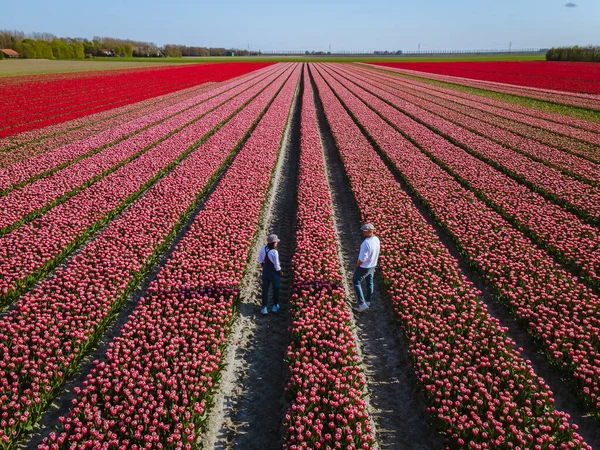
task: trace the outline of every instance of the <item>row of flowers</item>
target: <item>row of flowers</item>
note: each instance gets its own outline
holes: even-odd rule
[[[222,354],[233,319],[235,302],[273,173],[300,73],[297,67],[256,127],[208,201],[155,279],[118,337],[111,343],[104,362],[98,364],[81,387],[77,388],[78,394],[71,411],[58,432],[49,435],[40,450],[79,447],[104,448],[193,448],[206,415],[222,365]]]
[[[134,120],[106,130],[85,139],[72,141],[64,146],[18,163],[0,171],[0,191],[6,193],[16,188],[52,174],[52,184],[57,185],[83,171],[84,180],[99,174],[140,151],[152,143],[168,135],[168,131],[180,128],[202,115],[223,101],[232,97],[258,81],[252,74],[240,83],[232,84],[228,83],[218,88],[187,99],[170,106],[148,114]],[[67,192],[83,180],[75,179],[62,190]],[[63,170],[59,173],[53,173],[69,165],[68,171]],[[94,166],[99,166],[93,172],[89,172]],[[26,195],[17,191],[16,195]],[[265,76],[266,69],[260,73]],[[32,192],[31,197],[36,198]],[[41,199],[37,203],[45,201]]]
[[[55,207],[45,214],[0,238],[0,270],[3,276],[0,282],[0,305],[6,305],[23,293],[26,289],[59,264],[90,236],[143,194],[145,190],[166,174],[201,143],[249,102],[251,106],[260,104],[275,88],[271,83],[278,77],[282,77],[282,72],[278,71],[167,139],[160,142],[138,158],[78,193],[67,201]],[[213,136],[197,151],[208,157],[216,146],[218,152],[225,150],[218,148],[221,136],[227,131],[223,130]],[[239,139],[239,131],[231,136]],[[221,103],[220,99],[216,98],[215,103]],[[233,128],[229,124],[226,129]],[[171,132],[166,128],[165,133]]]
[[[530,362],[523,359],[521,349],[516,350],[514,342],[508,338],[497,320],[490,316],[484,303],[478,298],[479,292],[460,274],[457,263],[439,240],[433,229],[420,214],[387,167],[368,142],[324,79],[341,95],[345,89],[317,66],[313,66],[313,73],[329,124],[342,158],[349,181],[364,219],[375,222],[383,243],[380,266],[387,289],[407,336],[417,376],[423,384],[429,404],[428,411],[447,437],[447,446],[467,446],[471,448],[559,448],[564,445],[580,448],[590,448],[576,432],[578,426],[569,424],[569,415],[555,409],[553,395],[548,386],[534,372]],[[369,117],[368,128],[385,122],[347,91],[348,105],[364,120]],[[399,153],[408,145],[393,129],[387,131]],[[425,175],[435,184],[444,179],[432,171]]]
[[[229,63],[225,64],[207,64],[165,68],[158,70],[149,69],[121,72],[103,71],[87,77],[67,76],[59,78],[40,75],[34,81],[12,85],[3,89],[0,98],[0,137],[5,137],[82,117],[208,82],[224,81],[267,66],[272,63]]]
[[[593,413],[598,414],[600,409],[600,373],[595,363],[600,357],[597,345],[600,337],[600,299],[588,288],[579,283],[577,279],[562,269],[547,255],[468,190],[409,142],[347,90],[331,78],[337,92],[354,115],[418,196],[427,204],[437,221],[448,230],[472,265],[477,268],[527,330],[542,343],[550,363],[571,376],[579,386],[582,399]],[[404,128],[410,136],[419,136],[419,130]]]
[[[596,110],[600,110],[600,96],[596,94],[583,94],[571,92],[555,91],[531,87],[523,87],[502,83],[470,79],[462,77],[455,77],[393,67],[395,63],[376,63],[374,65],[383,69],[408,75],[440,81],[448,83],[517,96],[582,108]]]
[[[211,184],[222,172],[286,80],[283,76],[266,89],[253,101],[215,133],[197,150],[192,153],[109,225],[103,232],[63,267],[20,300],[14,309],[0,320],[0,379],[4,380],[0,387],[0,409],[3,415],[0,420],[0,439],[11,443],[35,420],[59,391],[64,380],[72,373],[87,351],[101,335],[128,295],[148,272],[204,196]],[[226,266],[215,263],[217,267],[227,270]],[[179,291],[175,285],[170,288]]]
[[[506,146],[565,171],[595,182],[600,180],[600,168],[594,162],[600,161],[598,150],[600,143],[600,137],[597,132],[587,132],[583,130],[539,119],[539,128],[522,123],[521,119],[534,118],[498,109],[511,117],[505,117],[489,112],[490,107],[471,101],[453,98],[442,94],[434,95],[425,88],[405,83],[401,80],[397,82],[378,74],[362,73],[369,80],[378,82],[379,86],[391,94],[400,95],[408,101],[426,109]],[[560,134],[559,127],[565,128],[573,134],[589,134],[589,142],[583,142],[574,137]]]
[[[574,95],[589,94],[600,94],[600,88],[597,83],[600,82],[600,75],[593,63],[554,62],[550,63],[536,62],[455,62],[435,63],[427,62],[414,64],[410,63],[390,64],[390,66],[408,68],[415,70],[456,77],[462,77],[482,81],[489,81],[520,86],[556,91],[566,91],[565,93]]]
[[[443,138],[380,99],[384,99],[394,106],[399,100],[390,96],[375,86],[357,79],[355,86],[337,78],[357,96],[383,117],[398,130],[404,133],[422,150],[431,156],[477,194],[490,206],[530,235],[541,245],[557,256],[561,261],[577,270],[585,280],[596,286],[600,285],[600,233],[597,228],[582,222],[578,217],[549,201]]]
[[[148,114],[151,114],[191,98],[196,97],[215,87],[215,83],[208,83],[139,102],[59,124],[5,138],[0,138],[0,168],[3,169],[25,160],[62,147],[72,142],[85,139],[122,124],[126,122],[130,122]]]
[[[317,449],[345,448],[349,450],[374,448],[366,404],[363,398],[365,380],[352,331],[351,316],[345,300],[339,263],[331,204],[313,98],[313,93],[307,69],[305,69],[301,121],[301,149],[299,167],[296,249],[292,262],[294,280],[291,291],[292,341],[287,351],[291,376],[286,389],[294,398],[285,418],[286,436],[286,448],[293,450],[306,448]]]
[[[427,111],[422,108],[396,97],[394,102],[402,111],[431,128],[490,164],[547,196],[568,207],[574,212],[593,221],[600,221],[600,188],[586,184],[563,173],[469,131]]]
[[[4,233],[39,216],[55,205],[61,203],[137,158],[178,132],[195,123],[210,112],[233,99],[232,104],[240,106],[240,94],[250,88],[265,84],[266,77],[256,83],[245,84],[215,95],[207,94],[200,104],[194,106],[195,101],[182,112],[172,111],[180,107],[170,108],[161,119],[163,112],[140,119],[139,122],[144,122],[142,131],[132,135],[125,131],[123,135],[114,142],[115,135],[108,137],[103,134],[69,145],[58,152],[64,156],[69,155],[68,166],[61,169],[60,165],[48,175],[42,172],[30,179],[27,185],[12,191],[0,199],[0,206],[6,213],[0,219],[0,230]],[[17,167],[9,168],[6,173],[15,174],[23,167],[23,172],[36,172],[40,165],[54,165],[53,160],[57,155],[53,152],[43,156],[41,163],[38,158],[24,162]],[[125,125],[124,130],[133,128]],[[62,160],[58,154],[57,161]]]
[[[571,151],[573,146],[581,145],[582,150],[588,150],[595,145],[600,145],[600,124],[581,120],[566,116],[546,118],[543,111],[531,110],[526,113],[522,112],[523,108],[506,102],[503,107],[480,101],[481,97],[445,88],[440,88],[411,80],[407,80],[391,75],[379,74],[390,82],[409,88],[414,92],[418,92],[437,101],[444,100],[444,105],[450,105],[457,110],[466,111],[470,114],[476,114],[482,119],[494,124],[501,124],[504,128],[553,146],[557,146],[566,151]],[[483,97],[485,100],[494,101]],[[564,118],[563,122],[558,121]]]
[[[576,129],[580,129],[594,133],[600,132],[600,123],[592,122],[561,114],[526,107],[513,103],[504,102],[490,98],[469,93],[424,82],[419,81],[413,78],[403,78],[381,71],[376,71],[388,79],[394,81],[399,81],[418,88],[427,88],[428,93],[434,93],[441,94],[442,97],[451,99],[456,101],[473,103],[473,107],[479,108],[485,105],[486,110],[502,117],[513,117],[522,122],[532,125],[536,124],[544,128],[552,129],[558,125],[564,126],[566,128],[558,128],[564,133],[574,137],[578,137]],[[373,68],[366,65],[356,65],[356,67],[366,70],[370,73],[374,72]],[[570,127],[575,128],[567,132],[563,131]],[[591,135],[586,133],[583,136],[589,137]]]

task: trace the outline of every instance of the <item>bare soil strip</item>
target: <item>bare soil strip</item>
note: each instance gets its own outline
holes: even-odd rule
[[[225,357],[227,367],[223,373],[201,444],[202,449],[248,449],[273,450],[282,448],[283,418],[288,405],[284,397],[284,387],[289,377],[285,357],[290,338],[288,329],[291,323],[289,315],[289,298],[291,282],[291,271],[290,262],[295,249],[295,225],[299,151],[299,133],[302,84],[300,80],[271,187],[261,226],[250,261],[256,261],[260,247],[264,245],[268,234],[275,233],[280,237],[279,250],[283,273],[280,300],[281,309],[276,313],[260,314],[261,267],[258,263],[248,266],[240,295],[239,314],[234,325]]]
[[[368,311],[355,317],[357,326],[358,342],[361,348],[370,398],[370,411],[376,425],[376,439],[380,448],[398,450],[402,449],[419,450],[443,448],[442,438],[429,426],[425,410],[425,398],[420,390],[409,355],[407,342],[395,317],[392,305],[381,288],[381,279],[377,277],[374,299]],[[350,301],[355,302],[355,295],[352,288],[352,275],[361,241],[359,212],[345,175],[343,165],[324,115],[322,106],[315,88],[315,100],[317,108],[317,114],[333,202],[334,215],[342,254],[345,279],[346,296]]]
[[[404,181],[398,171],[377,146],[373,144],[372,140],[367,136],[377,152],[395,177],[397,181],[410,198],[415,206],[428,223],[433,227],[440,240],[458,262],[459,268],[468,281],[472,282],[482,293],[480,297],[486,305],[491,315],[499,320],[501,326],[506,328],[506,334],[516,343],[515,348],[523,348],[523,357],[531,361],[536,374],[543,379],[553,393],[557,408],[569,414],[573,422],[580,427],[578,432],[588,444],[595,448],[600,448],[600,428],[599,423],[594,417],[587,415],[577,398],[577,391],[571,380],[562,378],[549,364],[540,347],[517,323],[491,290],[486,285],[478,274],[469,264],[467,259],[463,256],[450,235],[437,223],[427,207]],[[373,307],[368,313],[374,312]],[[361,124],[356,124],[362,129]]]

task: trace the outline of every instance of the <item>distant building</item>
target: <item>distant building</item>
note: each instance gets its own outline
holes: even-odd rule
[[[235,52],[233,51],[226,51],[226,56],[235,56]]]
[[[0,52],[4,54],[5,57],[12,58],[17,58],[20,56],[19,53],[14,50],[10,49],[0,49]]]

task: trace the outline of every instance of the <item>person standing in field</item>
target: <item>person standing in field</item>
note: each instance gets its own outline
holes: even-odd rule
[[[273,301],[272,312],[277,312],[280,308],[279,303],[279,299],[281,280],[281,269],[277,247],[280,240],[276,234],[270,234],[267,238],[267,245],[260,248],[258,261],[262,266],[262,306],[261,313],[264,315],[268,314],[268,300],[269,288],[272,284],[273,290]]]
[[[354,273],[353,279],[353,283],[358,299],[358,312],[364,312],[369,308],[374,289],[374,275],[377,264],[380,251],[380,240],[374,233],[375,227],[369,223],[363,225],[361,228],[364,239],[360,247],[359,254]],[[362,285],[362,281],[366,281],[367,293],[366,301],[363,292]]]

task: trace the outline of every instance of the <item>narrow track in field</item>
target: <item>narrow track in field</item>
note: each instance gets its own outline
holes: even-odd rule
[[[300,145],[299,141],[302,83],[301,79],[296,92],[287,129],[285,133],[262,222],[243,283],[238,306],[238,316],[234,325],[226,357],[227,365],[221,381],[201,444],[203,449],[275,450],[281,448],[283,435],[283,420],[287,406],[283,391],[289,377],[285,358],[290,339],[288,329],[291,323],[289,315],[289,301],[291,282],[291,261],[295,248],[295,229],[297,202],[297,188]],[[278,247],[283,274],[281,285],[280,300],[281,309],[276,313],[270,313],[266,316],[260,315],[261,267],[256,261],[261,247],[270,233],[276,233],[281,240]]]
[[[508,311],[500,302],[497,295],[491,291],[477,272],[471,266],[456,245],[451,235],[442,228],[436,221],[428,208],[415,194],[402,178],[397,170],[376,145],[374,145],[376,152],[386,165],[404,191],[408,195],[419,212],[433,229],[440,240],[457,262],[461,273],[481,291],[480,299],[485,303],[491,316],[499,320],[501,326],[507,329],[506,334],[516,343],[515,348],[523,348],[522,356],[531,361],[536,374],[544,380],[554,395],[556,408],[569,414],[572,421],[580,427],[578,433],[594,448],[600,448],[600,424],[598,420],[588,415],[577,398],[577,390],[572,380],[563,378],[550,365],[542,352],[542,347],[534,341],[532,337],[517,324]],[[372,307],[367,314],[375,312]],[[366,136],[369,141],[373,144],[371,138]],[[356,124],[360,126],[353,117]]]
[[[358,343],[361,348],[369,392],[371,408],[370,412],[376,425],[376,439],[380,449],[401,450],[438,449],[443,447],[442,440],[428,424],[425,408],[425,398],[420,390],[409,355],[407,342],[403,335],[401,328],[394,316],[393,308],[381,288],[381,280],[378,275],[372,307],[365,313],[355,316],[357,327]],[[344,264],[346,296],[355,305],[355,293],[351,290],[353,270],[361,241],[359,212],[345,175],[342,162],[336,147],[319,98],[315,87],[315,101],[317,109],[317,115],[333,202],[334,215]]]

